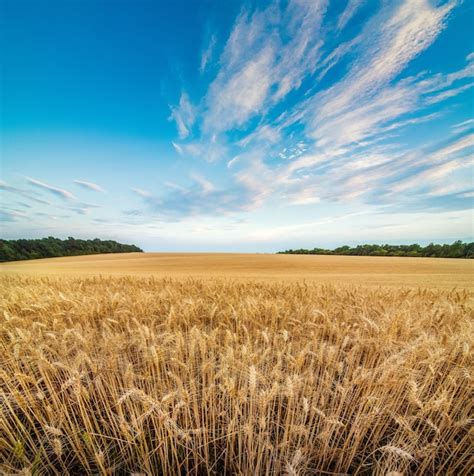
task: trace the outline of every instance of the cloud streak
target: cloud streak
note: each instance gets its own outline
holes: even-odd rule
[[[253,12],[243,11],[237,19],[220,59],[221,67],[215,79],[211,84],[204,100],[206,107],[203,127],[205,131],[221,131],[237,126],[242,126],[253,116],[263,113],[286,97],[290,92],[299,88],[305,76],[314,72],[320,55],[320,48],[322,43],[320,29],[324,13],[327,7],[327,0],[315,0],[311,2],[290,2],[284,11],[280,11],[276,5],[270,5],[266,10]]]
[[[217,40],[215,35],[212,35],[210,39],[209,43],[207,47],[203,52],[201,56],[200,68],[199,69],[201,74],[203,74],[206,70],[212,58],[216,46]]]
[[[90,182],[82,180],[74,180],[74,183],[88,190],[90,190],[101,193],[105,193],[105,190],[97,184]]]
[[[189,97],[184,91],[181,95],[178,106],[170,106],[171,111],[170,120],[174,120],[176,124],[178,131],[180,139],[183,139],[189,136],[191,132],[191,129],[195,120],[195,110],[194,106],[190,102]]]
[[[169,190],[159,194],[143,191],[135,191],[142,199],[148,213],[157,219],[170,222],[175,221],[180,221],[188,217],[207,216],[227,216],[231,214],[248,211],[253,207],[254,199],[247,188],[239,184],[226,188],[218,188],[212,183],[201,175],[195,173],[190,175],[194,183],[187,187],[180,186],[173,183],[166,183]]]
[[[0,181],[0,190],[12,193],[27,199],[33,202],[44,205],[49,205],[51,203],[38,197],[34,192],[16,187],[10,185],[3,181]]]
[[[365,2],[365,0],[348,0],[346,7],[343,11],[338,20],[337,25],[337,30],[343,30],[347,24],[357,12],[361,8]]]
[[[433,111],[432,106],[467,92],[471,87],[473,55],[468,55],[465,66],[457,71],[406,73],[408,66],[433,44],[446,27],[457,2],[451,1],[436,5],[426,0],[410,0],[383,3],[355,36],[339,43],[328,37],[326,19],[327,1],[310,2],[292,1],[285,5],[273,3],[265,9],[243,10],[236,20],[219,59],[219,67],[204,96],[197,103],[201,104],[195,129],[201,133],[191,141],[172,144],[181,155],[214,162],[224,159],[235,188],[245,192],[246,209],[255,209],[272,200],[294,206],[305,206],[334,201],[383,202],[413,176],[433,180],[463,167],[451,156],[462,142],[445,147],[438,144],[430,144],[438,151],[427,154],[424,143],[411,150],[399,141],[401,132],[442,118],[443,110]],[[338,31],[342,31],[364,6],[364,0],[349,0],[336,22]],[[321,88],[318,82],[337,67],[340,76],[329,85]],[[404,200],[416,200],[421,191],[406,187]],[[193,215],[207,208],[196,195],[196,206],[187,208]],[[463,134],[471,123],[467,122],[455,131]],[[165,201],[160,206],[178,206],[173,200]]]
[[[27,177],[26,180],[32,185],[40,189],[45,190],[51,193],[57,197],[66,200],[75,200],[76,198],[72,193],[64,189],[52,186],[36,179]]]
[[[2,209],[4,210],[0,210],[0,222],[15,222],[21,219],[23,219],[27,218],[27,215],[23,212],[15,210],[8,210]]]

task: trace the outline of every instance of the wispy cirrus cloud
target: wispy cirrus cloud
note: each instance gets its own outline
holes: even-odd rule
[[[227,146],[223,140],[218,140],[216,135],[213,135],[209,138],[201,138],[201,140],[192,141],[185,144],[178,144],[174,142],[172,143],[176,151],[181,155],[202,159],[208,162],[215,162],[226,156],[227,152]]]
[[[337,29],[340,30],[344,29],[347,24],[357,12],[361,8],[365,2],[365,0],[348,0],[345,8],[339,18],[337,22]]]
[[[75,200],[76,198],[72,193],[64,189],[53,186],[33,178],[26,177],[27,182],[36,187],[49,192],[59,198],[67,200]]]
[[[470,83],[458,87],[439,92],[436,94],[431,96],[426,99],[426,104],[431,105],[445,100],[456,96],[474,87],[474,83]]]
[[[172,145],[175,150],[181,155],[183,155],[184,151],[182,147],[182,146],[177,143],[173,141],[172,140]]]
[[[416,109],[419,93],[415,80],[410,78],[402,79],[395,84],[391,83],[411,61],[431,44],[445,27],[448,15],[455,4],[451,3],[438,8],[434,7],[424,0],[413,0],[388,9],[384,9],[366,26],[359,49],[360,53],[344,78],[328,89],[317,94],[309,106],[314,110],[308,112],[310,119],[307,124],[307,133],[320,145],[325,146],[338,147],[360,141],[372,135],[374,128],[380,127]]]
[[[327,7],[327,0],[316,0],[312,2],[290,2],[284,11],[280,11],[277,5],[270,5],[266,10],[253,12],[243,11],[238,18],[227,41],[220,59],[221,67],[215,79],[210,85],[204,101],[206,105],[203,125],[204,131],[220,131],[245,124],[252,116],[263,113],[269,108],[286,97],[288,93],[300,87],[305,76],[312,73],[316,69],[322,43],[320,28],[324,13]]]
[[[200,67],[199,69],[201,74],[203,74],[206,70],[209,64],[212,59],[217,42],[217,39],[215,35],[211,35],[209,42],[207,46],[203,51],[201,57]]]
[[[405,173],[418,174],[416,163],[424,152],[423,148],[417,153],[395,153],[392,146],[378,142],[397,137],[398,130],[439,118],[439,112],[427,114],[423,111],[437,100],[455,96],[471,86],[455,84],[471,77],[471,54],[467,59],[469,66],[451,73],[429,75],[425,72],[418,76],[400,76],[409,63],[432,44],[445,27],[455,3],[449,2],[437,7],[424,0],[414,0],[385,5],[354,40],[348,42],[347,51],[322,57],[322,64],[335,64],[350,51],[353,58],[344,76],[331,87],[306,95],[290,109],[271,122],[264,123],[240,140],[238,146],[248,149],[253,147],[253,159],[243,161],[240,153],[228,162],[232,167],[236,160],[249,167],[233,175],[237,182],[252,192],[255,203],[264,203],[269,197],[277,195],[291,203],[305,205],[327,200],[376,200],[388,191],[389,184]],[[223,54],[222,67],[206,98],[216,98],[216,109],[211,102],[205,121],[227,130],[242,126],[252,117],[261,117],[273,107],[281,89],[279,70],[273,68],[273,44],[278,44],[278,34],[269,34],[264,46],[251,50],[270,20],[285,25],[272,6],[263,12],[243,13],[236,22]],[[289,164],[275,168],[268,159],[275,155],[273,145],[288,141],[288,131],[298,125],[304,127],[305,153],[286,154],[286,147],[277,154],[281,159],[290,159]],[[323,37],[318,29],[318,22],[313,22],[314,31],[309,34],[304,27],[306,45],[312,45],[312,68],[296,67],[293,59],[288,60],[301,75],[289,90],[297,88],[317,70],[314,59],[321,56]],[[232,93],[228,102],[229,88],[248,92],[243,78],[256,87],[241,102],[238,95]],[[325,2],[314,2],[315,10],[300,17],[317,12],[319,24],[325,9]],[[347,5],[347,22],[360,6],[357,1]],[[435,177],[441,173],[434,170],[424,172],[426,177]],[[245,52],[252,52],[247,60],[239,48],[243,43]],[[238,74],[229,74],[233,65],[239,65]],[[292,51],[299,51],[293,44]],[[262,79],[257,82],[254,75]]]
[[[445,162],[425,169],[412,175],[408,178],[393,185],[390,191],[392,193],[397,193],[404,192],[408,190],[423,190],[436,188],[440,181],[445,179],[446,176],[449,175],[458,170],[472,167],[474,163],[472,158],[466,158],[462,159],[453,159]],[[446,194],[454,193],[456,189],[451,187],[450,189],[445,189]],[[438,189],[437,195],[441,194],[442,189]]]
[[[245,188],[239,187],[224,189],[210,188],[206,180],[205,184],[201,181],[194,186],[187,188],[184,187],[174,188],[168,193],[159,195],[151,194],[146,196],[142,196],[146,210],[147,215],[151,214],[154,217],[163,221],[179,221],[187,217],[194,216],[226,216],[230,214],[250,210],[253,199]]]
[[[14,222],[20,220],[18,219],[23,219],[27,218],[27,214],[18,210],[6,209],[0,209],[0,222]]]
[[[51,203],[37,196],[34,192],[13,186],[3,181],[0,181],[0,190],[12,193],[27,199],[31,201],[39,204],[48,205]]]
[[[26,177],[28,183],[40,189],[45,190],[57,197],[61,199],[61,202],[51,202],[39,198],[37,192],[20,188],[10,185],[3,181],[0,182],[0,190],[26,198],[32,202],[43,206],[44,210],[59,209],[71,211],[79,215],[88,215],[92,210],[102,208],[102,206],[96,204],[84,202],[78,199],[71,193],[66,190],[53,186],[35,179]],[[37,211],[35,216],[53,216],[64,219],[64,215],[43,211]],[[23,211],[18,213],[9,215],[11,219],[27,218]],[[37,208],[37,206],[33,207],[32,205],[19,203],[22,206],[29,209]]]
[[[175,121],[180,139],[183,139],[189,136],[193,125],[195,120],[195,114],[196,116],[195,107],[191,103],[188,95],[184,92],[182,92],[179,102],[179,106],[170,106],[171,114],[169,119]]]
[[[69,210],[74,211],[76,214],[81,215],[87,215],[93,210],[102,208],[102,206],[100,205],[82,202],[80,201],[74,201],[72,205],[73,206],[65,207]]]
[[[41,212],[37,212],[36,214],[35,212],[35,216],[48,219],[48,220],[57,221],[70,218],[70,216],[68,215],[56,215],[48,213]]]
[[[451,126],[452,132],[456,134],[462,134],[472,129],[474,129],[474,119],[468,119],[468,120],[457,123]]]
[[[218,186],[201,173],[193,172],[188,175],[191,181],[185,186],[169,181],[164,182],[164,186],[153,192],[147,190],[133,189],[134,193],[141,198],[144,208],[124,211],[129,215],[146,217],[151,215],[155,219],[169,222],[182,220],[194,216],[226,216],[230,214],[248,211],[254,208],[255,199],[250,191],[241,183],[234,183],[227,186]]]
[[[305,206],[321,202],[350,200],[373,201],[377,195],[382,203],[394,184],[423,171],[423,178],[435,177],[442,173],[432,164],[421,166],[426,157],[426,146],[412,151],[399,146],[400,131],[439,119],[444,112],[429,110],[434,104],[457,96],[470,88],[473,55],[467,55],[466,65],[457,71],[404,73],[408,66],[431,45],[446,27],[456,2],[446,2],[437,6],[426,0],[384,2],[356,36],[335,45],[329,42],[325,25],[326,1],[307,2],[291,1],[285,6],[275,3],[262,10],[243,10],[234,24],[219,60],[219,68],[205,95],[198,101],[201,105],[200,124],[195,124],[201,135],[186,143],[172,143],[181,155],[214,161],[225,159],[235,185],[247,192],[245,201],[250,208],[259,207],[272,198],[288,204]],[[350,0],[337,21],[338,29],[343,29],[365,2]],[[326,88],[319,88],[317,82],[338,66],[340,77]],[[285,102],[290,93],[295,95],[297,101]],[[439,154],[448,153],[435,144]],[[436,154],[427,155],[436,163]]]
[[[207,179],[201,175],[196,173],[192,173],[191,178],[201,186],[202,192],[204,194],[208,194],[214,192],[216,189],[215,185]]]
[[[132,191],[142,198],[147,198],[152,196],[153,194],[150,192],[149,191],[138,188],[133,188]]]
[[[91,190],[96,192],[105,193],[105,191],[102,187],[95,183],[87,181],[81,180],[74,180],[74,183],[88,190]]]

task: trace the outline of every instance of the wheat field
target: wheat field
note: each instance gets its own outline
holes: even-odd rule
[[[5,474],[55,474],[152,475],[157,474],[316,475],[369,474],[397,476],[411,474],[470,474],[474,469],[473,360],[474,328],[470,290],[430,289],[321,284],[139,277],[33,276],[3,274],[0,280],[2,300],[0,363],[0,473]]]
[[[346,284],[353,285],[434,287],[443,289],[468,288],[474,291],[474,260],[464,259],[385,257],[264,254],[224,253],[116,253],[110,254],[41,259],[0,263],[0,273],[6,274],[68,276],[146,276],[182,278],[190,277],[208,280],[216,278],[228,280],[278,282],[303,282],[325,284]]]

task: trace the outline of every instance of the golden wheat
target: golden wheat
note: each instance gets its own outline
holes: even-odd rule
[[[469,474],[473,469],[473,362],[474,326],[469,292],[318,285],[131,278],[50,278],[2,276],[1,281],[2,303],[0,360],[0,471],[6,474],[291,474]]]
[[[289,282],[307,282],[323,284],[373,285],[426,287],[447,289],[460,288],[474,290],[474,260],[464,259],[357,256],[340,256],[273,254],[192,253],[112,253],[110,254],[51,258],[0,263],[0,273],[41,276],[46,275],[80,277],[103,276],[153,276],[157,278],[166,278],[185,279],[189,277],[206,280],[215,278],[247,281],[252,280],[272,282],[280,281]]]

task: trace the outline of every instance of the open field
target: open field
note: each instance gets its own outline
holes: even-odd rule
[[[180,253],[130,253],[71,257],[4,263],[0,265],[0,272],[39,275],[63,275],[80,276],[103,275],[125,275],[167,277],[221,278],[242,280],[285,281],[303,281],[319,283],[412,286],[447,288],[465,288],[474,289],[474,260],[430,258],[408,258],[386,257],[283,255],[261,254]]]
[[[45,277],[3,275],[0,279],[3,311],[0,318],[0,474],[151,474],[238,474],[242,475],[413,474],[469,474],[473,468],[473,373],[474,320],[468,291],[430,290],[321,285],[294,283],[255,283],[202,280],[175,280],[138,277]],[[53,262],[88,262],[88,258]],[[117,257],[97,258],[115,264]]]
[[[54,474],[285,474],[289,475],[334,474],[468,474],[473,467],[474,415],[473,359],[474,327],[472,300],[474,262],[470,260],[246,254],[182,254],[130,253],[60,258],[7,263],[0,265],[1,296],[5,296],[0,324],[0,474]]]

